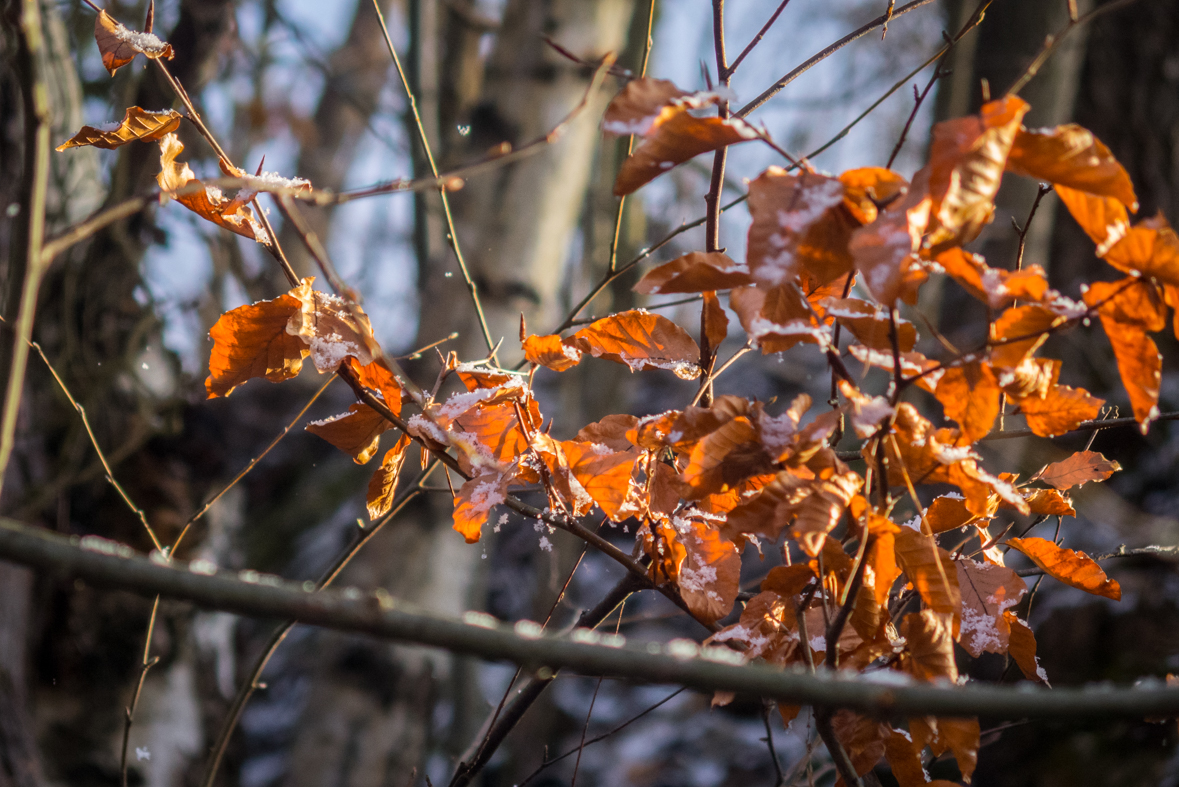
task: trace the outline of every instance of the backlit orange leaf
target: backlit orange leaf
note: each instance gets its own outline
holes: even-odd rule
[[[409,435],[402,434],[395,446],[387,451],[380,465],[370,479],[367,490],[366,505],[371,522],[383,516],[391,509],[394,501],[398,476],[405,459],[406,451],[411,441]]]
[[[608,107],[602,126],[605,132],[616,135],[638,134],[642,139],[620,169],[614,188],[615,196],[625,196],[675,166],[700,154],[741,142],[760,138],[759,133],[741,118],[695,117],[688,111],[714,105],[722,99],[715,93],[685,94],[668,81],[642,78],[630,82]]]
[[[1129,214],[1124,204],[1119,199],[1094,195],[1057,184],[1055,191],[1072,216],[1097,246],[1096,255],[1103,258],[1113,246],[1126,236],[1130,229]]]
[[[875,603],[882,608],[886,604],[893,584],[903,571],[896,565],[895,537],[900,530],[897,525],[886,518],[873,513],[868,516],[868,528],[873,537],[865,557],[869,561],[866,568],[871,570],[871,584]],[[869,584],[867,569],[865,574],[865,584]]]
[[[1025,417],[1028,426],[1036,435],[1049,437],[1067,433],[1083,422],[1099,417],[1104,401],[1092,396],[1083,389],[1060,385],[1055,385],[1042,398],[1034,395],[1018,400],[1020,411]]]
[[[464,483],[454,499],[453,529],[463,535],[467,543],[475,543],[480,539],[482,527],[486,522],[493,507],[504,502],[506,498],[507,477],[495,472],[476,475]]]
[[[90,146],[106,149],[114,149],[135,140],[146,141],[153,141],[178,128],[182,119],[180,114],[172,110],[166,110],[157,112],[149,111],[134,106],[128,108],[122,121],[98,127],[85,125],[71,138],[56,148],[57,151],[80,146]]]
[[[641,310],[631,310],[598,320],[567,339],[568,344],[591,355],[627,365],[632,372],[652,368],[670,370],[683,379],[694,379],[699,376],[699,349],[694,340],[681,328],[667,318]]]
[[[516,457],[527,451],[528,440],[520,425],[516,403],[505,401],[494,404],[473,406],[456,418],[455,425],[462,431],[452,431],[450,442],[464,450],[465,458],[475,465],[486,467],[490,465],[507,466]],[[530,400],[522,408],[527,416],[540,420],[539,412],[535,400]],[[467,438],[474,442],[469,444]]]
[[[175,159],[185,148],[175,133],[168,133],[159,139],[161,151],[161,171],[156,179],[161,189],[170,194],[184,188],[196,188],[190,193],[172,195],[175,200],[202,217],[235,233],[267,245],[271,242],[268,234],[255,217],[248,205],[255,195],[254,191],[242,190],[232,199],[225,196],[219,188],[205,185],[196,178],[187,163],[178,163]]]
[[[130,30],[108,15],[105,10],[100,10],[95,23],[95,36],[104,66],[112,76],[121,67],[131,62],[137,54],[141,53],[150,59],[166,58],[172,59],[174,54],[171,46],[153,34]]]
[[[1131,402],[1135,416],[1144,434],[1151,421],[1158,417],[1158,403],[1162,359],[1155,343],[1145,332],[1160,332],[1165,326],[1166,309],[1161,294],[1152,283],[1131,277],[1120,282],[1098,282],[1089,287],[1084,294],[1085,302],[1092,307],[1098,305],[1098,313],[1117,360],[1119,371]]]
[[[732,611],[739,589],[741,563],[740,554],[732,542],[722,536],[714,526],[692,518],[687,530],[679,535],[686,554],[679,568],[676,583],[685,602],[696,618],[706,623],[712,623],[726,616]]]
[[[547,470],[541,477],[548,493],[550,506],[555,510],[563,511],[573,516],[583,516],[593,507],[594,503],[578,479],[573,475],[564,445],[543,433],[535,432],[530,435],[530,445]]]
[[[1076,512],[1067,496],[1055,489],[1037,489],[1028,491],[1026,497],[1031,513],[1048,516],[1075,516]]]
[[[1032,396],[1044,398],[1057,381],[1062,363],[1057,359],[1027,358],[1013,370],[1007,370],[1001,375],[1000,380],[1004,390],[1016,400]]]
[[[1048,283],[1043,268],[1033,265],[1014,272],[989,267],[980,255],[973,254],[954,246],[937,255],[936,262],[946,273],[957,281],[967,292],[993,309],[1001,309],[1017,300],[1039,302],[1049,293]]]
[[[1118,199],[1132,211],[1137,211],[1138,203],[1130,177],[1106,146],[1089,131],[1073,123],[1052,128],[1031,130],[1020,128],[1008,155],[1006,167],[1008,171],[1100,196]]]
[[[1008,539],[1007,543],[1028,557],[1045,572],[1057,580],[1090,593],[1119,601],[1122,593],[1116,580],[1109,579],[1099,565],[1083,552],[1063,548],[1043,538],[1029,537]]]
[[[1036,653],[1037,646],[1034,634],[1028,625],[1013,612],[1009,610],[1003,613],[1010,632],[1008,653],[1015,661],[1027,679],[1046,684],[1048,680],[1044,669],[1040,666]]]
[[[898,631],[906,641],[906,652],[902,664],[903,668],[916,679],[924,681],[943,679],[956,683],[958,674],[953,652],[953,619],[951,615],[927,609],[917,613],[910,613],[902,620]]]
[[[812,485],[810,494],[797,506],[795,520],[790,529],[790,537],[797,541],[805,553],[811,556],[817,555],[826,539],[826,534],[835,528],[855,493],[863,486],[863,479],[855,472],[846,469],[823,480],[817,481]]]
[[[521,341],[526,360],[530,363],[541,365],[558,372],[566,371],[579,363],[582,357],[582,352],[576,348],[565,343],[560,335],[529,335]]]
[[[896,200],[908,188],[908,181],[898,173],[880,167],[864,167],[843,172],[838,178],[844,187],[844,206],[856,221],[862,225],[870,223],[876,219],[881,205],[887,206]]]
[[[1116,461],[1109,460],[1097,451],[1080,451],[1061,461],[1050,464],[1031,479],[1042,481],[1059,490],[1065,490],[1081,486],[1092,481],[1103,481],[1122,468]]]
[[[388,368],[383,359],[379,358],[364,366],[355,356],[349,358],[349,364],[358,381],[366,387],[378,392],[385,404],[395,415],[399,415],[401,410],[401,387],[397,379]]]
[[[947,614],[953,617],[955,630],[961,611],[961,597],[956,566],[949,553],[937,546],[931,537],[909,527],[902,527],[895,537],[896,557],[906,576],[917,590],[926,606],[934,612]]]
[[[288,293],[274,299],[240,307],[222,315],[209,332],[214,343],[209,364],[210,374],[205,383],[209,398],[228,395],[239,385],[254,377],[264,377],[272,382],[279,382],[293,378],[299,374],[304,359],[310,352],[305,342],[298,336],[287,331],[288,324],[300,314],[300,302]]]
[[[1140,273],[1164,284],[1179,285],[1179,239],[1161,212],[1155,216],[1147,219],[1129,229],[1124,236],[1110,247],[1109,251],[1100,256],[1115,267],[1129,273]]]
[[[932,201],[928,193],[928,169],[917,172],[906,196],[879,214],[875,221],[854,231],[848,244],[855,266],[863,275],[865,284],[874,299],[886,306],[893,306],[898,299],[915,304],[917,288],[928,278],[928,274],[918,258],[923,236],[930,222]]]
[[[310,422],[304,429],[326,440],[339,449],[352,456],[356,464],[366,464],[378,450],[380,435],[392,428],[392,424],[373,408],[363,403],[358,402],[351,405],[348,412],[319,421]]]
[[[863,344],[873,349],[892,352],[891,331],[888,309],[860,299],[848,298],[846,299],[825,299],[822,304],[827,314],[833,317],[848,330]],[[916,342],[917,334],[915,326],[909,321],[897,318],[897,336],[899,348],[902,353],[911,351]]]
[[[693,500],[725,489],[752,475],[772,471],[771,459],[756,440],[757,432],[751,421],[744,415],[729,421],[701,439],[692,447],[687,466],[682,475],[684,482],[691,487]]]
[[[926,510],[924,518],[931,530],[935,534],[963,527],[977,521],[980,517],[967,508],[964,499],[960,496],[943,495],[933,500]]]
[[[978,115],[941,122],[934,126],[931,145],[929,186],[933,204],[934,227],[926,243],[932,247],[965,244],[977,237],[983,226],[991,221],[994,209],[994,198],[998,191],[1008,156],[1024,115],[1029,109],[1028,104],[1016,96],[1009,96],[985,104]]]
[[[747,260],[753,279],[762,286],[772,287],[791,283],[805,269],[821,286],[852,270],[853,259],[847,247],[851,232],[859,225],[843,207],[844,187],[840,180],[806,172],[791,174],[778,167],[770,167],[749,184],[749,208],[752,219],[748,235]]]
[[[1011,369],[1017,368],[1023,360],[1036,351],[1047,340],[1047,331],[1064,322],[1065,318],[1039,305],[1025,305],[1008,309],[990,326],[990,340],[992,347],[990,362],[994,368]]]
[[[1010,628],[1004,616],[1005,611],[1014,606],[1028,590],[1024,581],[1011,569],[987,563],[979,563],[969,559],[956,560],[958,582],[962,599],[961,622],[958,640],[964,649],[977,659],[983,652],[1004,653],[1008,647]]]
[[[962,443],[974,443],[988,433],[999,413],[1000,405],[1000,389],[996,377],[986,363],[978,361],[946,369],[938,382],[934,394],[942,405],[945,415],[959,424]]]
[[[612,521],[619,522],[640,512],[639,490],[633,480],[635,464],[641,454],[633,449],[616,453],[604,445],[577,441],[566,441],[561,444],[569,464],[570,471],[592,499]]]
[[[746,266],[739,264],[721,252],[692,252],[649,271],[632,289],[642,294],[662,294],[697,293],[750,285],[753,281]]]

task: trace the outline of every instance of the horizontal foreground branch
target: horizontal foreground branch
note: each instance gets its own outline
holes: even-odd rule
[[[1074,689],[1007,688],[979,685],[960,688],[876,682],[860,677],[841,677],[733,663],[739,655],[723,649],[701,649],[685,639],[663,646],[625,647],[621,641],[578,629],[572,636],[545,636],[537,624],[500,625],[489,616],[469,612],[462,621],[422,613],[384,593],[357,590],[309,592],[313,585],[299,585],[249,571],[233,576],[196,563],[167,565],[138,555],[128,547],[98,537],[68,538],[0,517],[0,559],[38,567],[62,578],[77,578],[150,596],[159,594],[211,608],[257,617],[290,618],[306,624],[432,646],[487,659],[512,661],[534,670],[567,668],[588,675],[686,686],[703,691],[720,690],[747,693],[789,703],[853,709],[884,714],[1029,718],[1134,717],[1179,715],[1179,690],[1158,684],[1130,688],[1096,686]]]

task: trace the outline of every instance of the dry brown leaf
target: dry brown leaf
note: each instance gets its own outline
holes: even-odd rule
[[[1048,465],[1031,479],[1039,480],[1059,490],[1067,490],[1092,481],[1103,481],[1122,468],[1116,461],[1108,460],[1100,452],[1089,451],[1076,452],[1067,459]]]
[[[73,147],[90,146],[106,149],[114,149],[135,140],[146,141],[154,141],[178,128],[182,119],[180,114],[172,110],[166,110],[157,112],[144,110],[136,106],[127,108],[123,120],[119,123],[112,123],[99,127],[85,125],[71,138],[55,149],[59,152]]]
[[[960,496],[943,495],[933,500],[926,510],[924,519],[934,534],[960,528],[977,521],[980,517],[969,510],[966,506],[965,500]]]
[[[694,340],[681,328],[667,318],[641,310],[630,310],[597,321],[577,332],[566,341],[569,345],[592,355],[627,365],[633,372],[652,368],[670,370],[683,379],[694,379],[700,375],[699,361],[700,351]]]
[[[380,465],[374,472],[368,484],[366,499],[366,507],[371,521],[375,521],[390,511],[394,501],[399,472],[404,463],[407,449],[411,442],[409,435],[402,434],[395,446],[387,451]]]
[[[886,306],[893,306],[898,299],[915,304],[918,287],[929,277],[918,257],[923,238],[931,218],[932,201],[928,192],[928,169],[917,172],[906,196],[879,214],[875,221],[854,231],[848,244],[856,269],[864,275],[863,281],[874,299]]]
[[[727,336],[728,330],[728,318],[715,291],[711,291],[703,293],[702,314],[702,333],[707,345],[704,349],[709,356],[715,358],[717,351]]]
[[[864,345],[877,350],[888,352],[892,351],[890,316],[887,308],[857,298],[837,299],[828,298],[821,302],[826,314],[834,318],[847,329]],[[912,350],[917,338],[916,328],[911,322],[897,318],[897,338],[900,351],[906,353]]]
[[[299,374],[304,359],[310,352],[305,342],[299,337],[288,332],[288,323],[300,314],[300,302],[288,293],[274,299],[240,307],[222,315],[209,332],[214,343],[209,363],[210,374],[205,383],[209,398],[228,395],[239,385],[254,377],[264,377],[272,382],[279,382],[293,378]]]
[[[141,53],[150,59],[166,58],[171,60],[174,55],[172,47],[153,34],[130,30],[108,15],[105,10],[99,10],[95,25],[95,37],[102,59],[103,64],[111,76],[121,67],[131,62],[136,55]]]
[[[168,193],[178,202],[207,220],[235,233],[267,245],[271,242],[268,234],[255,217],[248,205],[255,195],[254,191],[242,190],[232,199],[225,196],[218,187],[205,185],[196,178],[188,164],[176,162],[176,158],[185,148],[175,133],[168,133],[159,139],[161,154],[161,171],[157,176],[157,183],[163,191]],[[194,190],[189,193],[179,194],[173,193],[186,188]]]
[[[987,563],[979,563],[969,559],[956,560],[958,580],[962,601],[961,623],[958,640],[964,649],[977,659],[983,652],[1002,653],[1007,651],[1011,628],[1004,617],[1005,611],[1014,606],[1028,590],[1024,581],[1011,569]]]
[[[778,566],[771,569],[760,585],[760,591],[772,591],[784,598],[792,598],[802,592],[815,578],[814,573],[808,564],[799,563],[794,565],[784,566]]]
[[[675,87],[674,83],[644,77],[631,81],[607,108],[602,127],[605,132],[619,136],[633,134],[643,137],[632,153],[622,164],[613,189],[616,196],[625,196],[675,166],[700,154],[741,142],[760,138],[760,133],[739,117],[695,117],[688,111],[710,106],[720,102],[720,95],[710,92],[687,94]]]
[[[358,381],[364,386],[377,392],[388,408],[396,415],[400,415],[402,400],[400,383],[388,368],[383,358],[378,358],[364,366],[354,355],[347,360]]]
[[[696,618],[708,625],[726,616],[732,611],[739,589],[741,558],[737,548],[712,525],[692,518],[685,532],[679,535],[685,550],[685,558],[679,567],[676,581],[682,597]]]
[[[348,412],[319,421],[310,422],[304,429],[326,440],[339,449],[352,456],[356,464],[366,464],[378,450],[380,435],[392,428],[392,424],[374,409],[366,404],[358,402],[351,405]]]
[[[889,737],[885,739],[885,756],[900,787],[925,787],[929,782],[929,777],[922,763],[921,755],[924,745],[916,743],[910,734],[896,729],[889,729]]]
[[[612,450],[617,452],[629,450],[633,445],[627,438],[627,433],[636,427],[639,419],[633,415],[621,414],[614,414],[606,416],[597,422],[588,425],[579,430],[575,439],[584,442],[601,444]]]
[[[764,354],[782,352],[801,342],[826,345],[831,343],[830,329],[818,321],[798,288],[792,284],[768,288],[756,287],[739,287],[730,291],[730,305],[737,314],[745,331],[758,345]]]
[[[889,726],[873,719],[848,710],[840,710],[835,713],[832,719],[832,726],[836,736],[845,749],[857,774],[863,775],[873,768],[885,754],[885,742],[889,735]]]
[[[1007,171],[1103,197],[1116,198],[1132,211],[1137,211],[1138,203],[1130,177],[1106,146],[1089,131],[1073,123],[1052,128],[1029,130],[1021,127],[1007,156]]]
[[[383,355],[374,337],[369,319],[360,306],[335,295],[313,290],[314,277],[307,277],[289,293],[299,301],[301,308],[298,321],[293,319],[288,330],[300,336],[309,347],[311,359],[319,373],[335,372],[346,359],[354,358],[364,367]]]
[[[1049,684],[1046,673],[1039,663],[1036,654],[1037,645],[1034,634],[1028,625],[1013,612],[1009,610],[1003,614],[1010,631],[1008,654],[1014,659],[1027,679],[1045,684]]]
[[[903,569],[907,578],[917,590],[926,606],[933,612],[951,615],[953,619],[953,629],[957,630],[959,617],[961,613],[961,598],[956,567],[949,553],[937,546],[932,538],[910,527],[901,527],[895,538],[895,548],[897,561]]]
[[[1034,514],[1048,516],[1075,516],[1076,512],[1067,496],[1055,489],[1035,489],[1026,491],[1025,498],[1028,503],[1030,511]]]
[[[1083,293],[1086,304],[1097,308],[1104,329],[1114,351],[1121,377],[1130,399],[1135,418],[1144,434],[1151,421],[1159,416],[1158,404],[1162,359],[1155,342],[1145,333],[1162,331],[1166,324],[1166,309],[1162,295],[1154,285],[1147,281],[1131,277],[1118,282],[1096,282]]]
[[[747,260],[753,279],[761,286],[774,287],[793,283],[804,270],[821,286],[851,271],[853,260],[848,248],[851,232],[859,225],[843,207],[844,187],[840,180],[806,172],[791,174],[778,167],[770,167],[749,184],[749,209],[752,217],[747,244]]]
[[[723,290],[752,284],[753,280],[746,266],[738,264],[725,254],[718,252],[692,252],[649,271],[632,289],[642,294],[675,294],[698,293],[714,290]]]
[[[934,226],[926,243],[932,248],[969,243],[993,217],[994,198],[998,191],[1009,152],[1029,105],[1017,96],[1008,96],[983,105],[978,115],[941,122],[934,126],[930,151],[929,189],[933,202]]]
[[[951,615],[927,609],[917,613],[909,613],[901,622],[899,632],[906,642],[906,657],[902,663],[904,669],[916,679],[924,681],[943,679],[956,683],[958,674],[953,651],[953,633],[954,621]]]
[[[1099,565],[1083,552],[1063,548],[1048,540],[1034,537],[1008,539],[1007,543],[1025,555],[1049,575],[1064,583],[1093,594],[1103,596],[1116,601],[1121,599],[1120,587],[1116,580],[1109,579]]]

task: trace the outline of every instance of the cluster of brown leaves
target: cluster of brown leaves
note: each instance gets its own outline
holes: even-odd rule
[[[397,422],[406,429],[385,453],[368,486],[367,505],[373,519],[387,513],[410,440],[453,457],[467,479],[454,491],[454,529],[474,543],[512,488],[540,489],[555,515],[579,519],[598,509],[611,523],[635,522],[636,546],[653,583],[674,588],[697,619],[712,626],[735,611],[744,554],[794,544],[800,559],[772,569],[734,622],[711,637],[773,666],[822,663],[896,682],[959,682],[955,644],[968,655],[1007,654],[1030,681],[1048,682],[1037,662],[1035,636],[1013,610],[1028,590],[999,547],[1011,546],[1060,582],[1116,600],[1121,590],[1090,557],[1043,538],[995,536],[989,529],[997,516],[1074,516],[1069,490],[1120,469],[1096,453],[1084,452],[1048,466],[1028,481],[985,470],[973,445],[991,431],[1006,400],[1039,436],[1061,435],[1100,415],[1102,400],[1059,382],[1061,362],[1036,356],[1048,336],[1097,315],[1111,343],[1137,420],[1144,430],[1157,415],[1161,358],[1150,335],[1165,328],[1167,307],[1179,307],[1179,240],[1161,215],[1130,226],[1137,203],[1129,177],[1103,144],[1077,125],[1032,131],[1021,125],[1028,104],[1011,95],[934,129],[929,164],[910,178],[883,168],[855,169],[835,177],[771,167],[749,183],[751,225],[743,264],[719,252],[693,252],[649,271],[634,288],[642,294],[701,294],[701,344],[666,317],[635,309],[603,318],[567,336],[520,334],[526,361],[562,373],[589,357],[693,379],[708,373],[729,326],[717,292],[724,291],[751,344],[770,354],[807,343],[838,356],[840,330],[853,337],[847,354],[893,375],[889,396],[875,396],[843,378],[837,407],[814,414],[805,394],[774,416],[761,403],[734,396],[649,416],[611,415],[560,441],[547,431],[528,376],[448,358],[434,392],[451,376],[463,386],[455,394],[415,396],[416,413],[401,422],[403,383],[393,374],[358,304],[314,290],[308,278],[286,294],[225,313],[213,327],[208,396],[226,396],[248,379],[291,380],[309,356],[318,372],[342,372],[373,399],[306,427],[363,464],[378,455],[380,436]],[[963,249],[993,217],[995,196],[1007,171],[1049,182],[1122,280],[1092,284],[1079,303],[1050,288],[1042,269],[1004,270]],[[665,80],[631,81],[607,109],[603,130],[640,140],[618,175],[615,192],[624,195],[697,154],[766,136],[739,118],[699,116],[724,100],[715,93],[687,94]],[[60,149],[87,144],[110,149],[135,140],[160,142],[160,188],[205,219],[246,237],[270,243],[248,206],[256,193],[248,188],[229,198],[178,163],[180,114],[131,108],[119,125],[84,128]],[[921,752],[951,752],[968,782],[980,745],[977,719],[912,718],[903,729],[843,711],[833,723],[860,774],[886,758],[903,787],[930,783]],[[937,361],[917,352],[918,331],[898,313],[934,274],[951,278],[995,315],[984,347]],[[112,71],[139,54],[170,58],[172,49],[148,33],[130,32],[102,13],[96,30],[105,65]],[[929,393],[956,427],[939,427],[898,394],[911,383]],[[846,432],[861,440],[863,472],[842,461],[833,446]],[[848,625],[828,629],[843,608]],[[949,551],[940,536],[961,533]],[[906,504],[913,507],[908,523],[896,515]],[[246,175],[222,161],[227,176]],[[787,723],[799,710],[782,706]]]

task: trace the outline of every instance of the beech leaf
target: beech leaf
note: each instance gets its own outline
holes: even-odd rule
[[[161,152],[161,170],[156,180],[162,190],[169,193],[178,202],[207,220],[235,233],[267,245],[271,242],[268,234],[255,217],[248,204],[253,199],[254,193],[250,191],[239,192],[238,196],[232,199],[225,196],[218,187],[205,185],[196,178],[188,164],[176,162],[176,158],[185,148],[175,133],[166,133],[159,141]],[[194,190],[181,194],[173,193],[185,188]]]
[[[753,281],[747,268],[720,252],[692,252],[651,270],[633,287],[634,291],[643,294],[681,294],[705,292],[711,290],[721,290],[750,285]]]
[[[1075,189],[1099,196],[1116,198],[1132,211],[1138,211],[1138,202],[1129,175],[1104,144],[1089,131],[1075,124],[1067,124],[1052,128],[1031,130],[1022,127],[1016,135],[1007,159],[1007,171]]]
[[[1039,480],[1059,490],[1067,490],[1092,481],[1103,481],[1122,468],[1116,461],[1109,460],[1097,451],[1083,451],[1076,453],[1064,460],[1050,464],[1034,476],[1031,480]]]
[[[482,526],[486,523],[492,508],[504,502],[506,498],[507,476],[494,472],[474,476],[464,483],[454,499],[453,528],[463,536],[468,544],[477,542],[480,538]]]
[[[178,128],[182,119],[180,114],[172,110],[166,110],[157,112],[144,110],[136,106],[127,108],[122,122],[107,124],[101,127],[85,125],[71,138],[55,149],[60,152],[73,147],[90,146],[106,149],[114,149],[135,140],[146,141],[154,141]]]
[[[348,412],[334,416],[324,420],[311,422],[306,426],[306,430],[326,440],[339,449],[352,456],[356,464],[366,464],[378,450],[380,435],[392,428],[392,424],[373,408],[366,404],[358,402],[351,405]]]
[[[395,446],[387,451],[380,465],[374,472],[368,484],[366,499],[366,507],[371,522],[383,516],[391,510],[395,497],[398,475],[405,461],[406,451],[412,440],[407,433],[402,435]]]
[[[1008,647],[1010,628],[1004,616],[1005,611],[1014,606],[1028,590],[1024,581],[1011,569],[987,563],[979,563],[969,559],[956,560],[958,581],[962,599],[961,624],[958,640],[965,650],[977,659],[983,652],[1004,653]]]
[[[205,383],[208,397],[228,396],[237,386],[255,377],[264,377],[272,382],[279,382],[297,377],[302,367],[303,360],[311,351],[299,336],[288,333],[287,326],[301,311],[300,301],[287,293],[275,299],[243,306],[221,315],[209,332],[214,344],[209,363],[210,374]]]
[[[642,310],[630,310],[597,321],[577,332],[566,341],[570,346],[594,356],[627,365],[633,372],[651,368],[672,370],[679,378],[691,380],[699,376],[699,348],[688,333],[667,318]]]
[[[171,60],[174,55],[172,47],[150,32],[139,32],[128,29],[108,15],[105,10],[99,10],[95,25],[95,37],[102,59],[103,64],[111,76],[121,67],[131,62],[137,54],[143,54],[150,59],[166,58]]]
[[[1042,397],[1031,395],[1018,400],[1020,411],[1025,417],[1029,429],[1038,436],[1051,437],[1064,434],[1076,428],[1082,423],[1097,418],[1105,401],[1092,396],[1083,389],[1060,385],[1055,385]]]
[[[1043,538],[1028,537],[1008,539],[1007,543],[1025,555],[1050,576],[1073,587],[1117,601],[1121,599],[1121,590],[1118,582],[1108,578],[1099,565],[1083,552],[1063,548]]]

